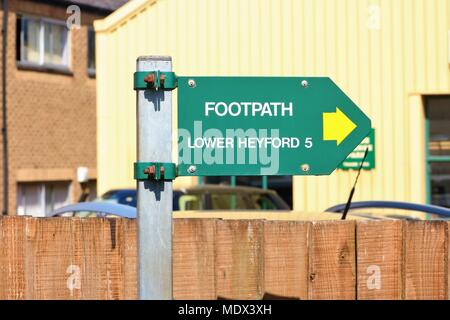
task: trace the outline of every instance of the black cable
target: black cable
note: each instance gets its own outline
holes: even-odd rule
[[[345,209],[341,218],[341,220],[345,220],[348,212],[350,208],[352,200],[359,177],[364,164],[366,158],[368,154],[369,148],[366,148],[366,150],[360,166],[358,172],[357,176],[352,189],[349,196]]]
[[[3,0],[3,16],[2,39],[2,120],[3,152],[3,209],[2,214],[7,216],[9,201],[8,203],[9,191],[9,181],[8,176],[9,172],[8,155],[8,147],[7,124],[7,88],[6,84],[7,80],[7,51],[8,17],[9,15],[8,0]]]

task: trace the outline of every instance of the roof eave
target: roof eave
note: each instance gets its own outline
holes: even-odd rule
[[[145,7],[153,4],[159,0],[135,0],[129,2],[103,19],[98,20],[94,21],[94,27],[96,32],[105,32],[115,28],[115,27],[136,14]]]
[[[81,8],[82,9],[92,12],[94,12],[104,14],[110,14],[115,11],[113,10],[107,9],[89,5],[83,4],[75,4]],[[64,7],[73,4],[70,0],[67,0],[63,2],[56,3],[50,0],[32,0],[36,2],[45,3],[53,6],[57,6]]]

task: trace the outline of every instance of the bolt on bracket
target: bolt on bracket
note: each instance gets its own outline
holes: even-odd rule
[[[140,181],[155,180],[159,181],[160,180],[174,180],[177,175],[177,169],[176,164],[172,163],[150,162],[135,162],[134,165],[134,179]]]
[[[140,71],[134,73],[134,90],[153,90],[157,91],[161,89],[162,90],[169,91],[174,90],[178,85],[177,75],[173,72],[163,72],[159,71],[145,72]]]

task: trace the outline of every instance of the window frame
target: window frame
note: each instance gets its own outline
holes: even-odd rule
[[[87,42],[88,46],[87,51],[87,68],[88,76],[94,78],[96,77],[96,35],[95,30],[93,26],[89,26],[87,29]],[[93,56],[95,68],[90,68],[89,65],[90,54],[89,43],[89,39],[90,33],[92,33],[94,38],[94,56]]]
[[[20,55],[18,55],[19,60],[16,62],[19,68],[33,69],[43,71],[54,71],[71,74],[72,58],[72,35],[71,31],[63,20],[59,20],[50,18],[42,17],[26,14],[18,14],[18,18],[20,18],[20,43],[17,47],[20,51]],[[44,24],[47,23],[62,26],[67,30],[67,58],[64,64],[56,64],[45,62],[45,39]],[[31,20],[39,21],[39,63],[28,61],[24,59],[24,22],[26,19]]]
[[[426,182],[426,201],[428,204],[432,204],[431,176],[431,163],[450,163],[450,156],[446,155],[431,155],[429,150],[430,136],[430,126],[429,111],[430,109],[429,100],[435,96],[431,95],[429,96],[425,96],[423,100],[425,111],[424,109],[425,123],[425,150]],[[430,214],[426,212],[426,220],[430,220]],[[441,95],[449,98],[450,100],[450,95]]]
[[[67,194],[66,205],[67,205],[73,202],[73,185],[72,181],[66,180],[68,181],[63,180],[59,181],[42,181],[18,182],[17,184],[18,194],[16,206],[16,214],[20,216],[47,217],[50,212],[54,211],[56,209],[54,208],[49,212],[47,212],[47,207],[49,203],[47,203],[47,196],[51,194],[51,198],[50,202],[54,207],[55,203],[55,186],[59,184],[60,185],[65,185]],[[39,192],[38,196],[40,200],[39,204],[41,215],[32,215],[27,212],[27,204],[26,199],[25,188],[28,185],[34,185],[38,188]]]

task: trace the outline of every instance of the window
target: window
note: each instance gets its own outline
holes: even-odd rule
[[[95,76],[96,72],[95,53],[95,32],[93,28],[89,28],[88,31],[88,74],[91,76]]]
[[[186,195],[188,194],[179,194],[178,196],[174,197],[174,202],[176,202],[175,207],[174,205],[175,210],[187,211],[192,210],[204,210],[204,198],[202,195],[196,194]]]
[[[248,195],[242,194],[234,194],[219,193],[215,194],[211,194],[211,210],[247,210],[256,209],[252,205],[248,200]]]
[[[253,194],[255,195],[250,195],[252,205],[255,209],[260,210],[278,210],[278,206],[274,203],[273,199],[267,194]]]
[[[18,31],[18,56],[19,66],[32,67],[43,67],[51,69],[63,69],[68,70],[69,64],[70,43],[69,38],[69,31],[64,22],[41,18],[36,18],[25,16],[20,16],[17,23]]]
[[[427,162],[429,179],[428,180],[428,199],[430,203],[446,207],[450,207],[450,96],[435,96],[426,98],[426,124],[427,128],[426,132],[427,136]]]
[[[51,212],[68,204],[70,200],[70,182],[48,182],[44,183],[18,183],[18,198],[17,215],[27,215],[37,217],[44,217]]]

